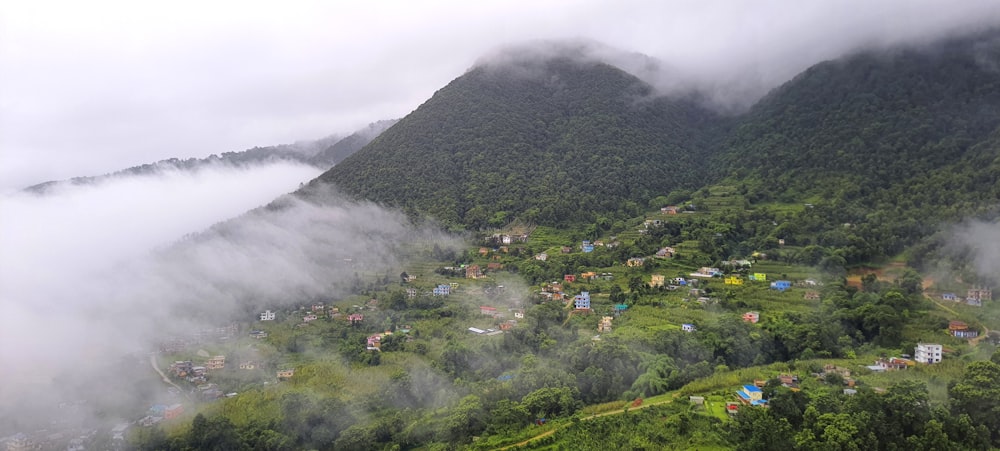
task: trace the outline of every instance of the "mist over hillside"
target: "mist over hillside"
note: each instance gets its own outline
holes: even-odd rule
[[[485,57],[371,144],[318,178],[318,182],[335,184],[349,194],[473,228],[494,227],[516,218],[548,225],[604,223],[638,214],[675,190],[696,190],[714,183],[733,184],[752,201],[817,204],[816,219],[785,231],[798,242],[829,246],[852,243],[841,257],[849,264],[892,255],[939,229],[940,222],[993,211],[1000,198],[995,180],[995,132],[1000,126],[1000,88],[997,81],[999,35],[995,30],[863,50],[812,67],[776,89],[742,114],[719,110],[712,94],[693,85],[662,86],[673,70],[652,59],[587,41],[539,42],[505,48]],[[821,238],[834,224],[856,223],[859,232]]]
[[[241,320],[253,319],[263,308],[277,309],[344,296],[359,272],[390,272],[399,266],[405,257],[399,246],[416,241],[450,247],[458,242],[429,228],[416,228],[401,215],[372,204],[342,201],[334,191],[313,192],[309,202],[285,195],[267,205],[195,233],[205,225],[179,229],[168,219],[179,212],[164,208],[166,198],[155,204],[162,212],[129,208],[104,215],[49,209],[32,195],[8,205],[21,221],[4,221],[3,240],[4,256],[0,295],[7,312],[0,322],[6,336],[19,338],[0,342],[0,357],[10,363],[0,395],[5,401],[0,412],[0,431],[33,430],[51,420],[67,424],[105,427],[121,418],[107,418],[103,412],[129,412],[162,398],[161,382],[142,376],[150,371],[147,355],[171,340],[185,340]],[[49,193],[44,202],[65,206],[80,200],[78,190],[105,191],[136,188],[150,194],[150,181],[114,182],[94,187],[72,187],[65,193]],[[250,171],[241,182],[232,173],[222,176],[240,186],[267,173]],[[27,223],[39,223],[41,214],[49,214],[50,228],[28,228]],[[113,193],[93,193],[84,206],[100,205],[95,196]],[[182,217],[195,219],[190,205],[184,206]],[[165,184],[172,192],[180,188],[177,180]],[[197,188],[198,193],[220,186],[216,184]],[[58,407],[67,403],[76,407],[68,410]],[[115,229],[103,230],[109,224],[121,225]],[[43,244],[49,253],[37,252]]]

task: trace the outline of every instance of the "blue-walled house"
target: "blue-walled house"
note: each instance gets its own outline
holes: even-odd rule
[[[779,280],[777,281],[771,282],[770,288],[775,289],[779,291],[784,291],[791,288],[791,282],[786,280]]]

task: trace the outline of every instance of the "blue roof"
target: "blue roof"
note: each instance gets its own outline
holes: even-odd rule
[[[744,385],[744,389],[748,392],[762,392],[760,388],[759,388],[754,385]]]
[[[739,397],[747,401],[750,401],[750,399],[748,395],[744,392],[741,390],[736,391],[736,392]]]

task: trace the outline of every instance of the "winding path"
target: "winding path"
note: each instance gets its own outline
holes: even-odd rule
[[[150,363],[152,367],[159,375],[164,383],[168,384],[176,388],[187,397],[187,393],[179,386],[168,378],[163,371],[159,368],[154,355],[150,355]]]
[[[657,405],[673,402],[677,397],[677,393],[674,393],[672,398],[650,403],[643,403],[642,405],[633,407],[629,405],[627,409],[625,408],[613,410],[606,412],[594,414],[581,418],[582,422],[593,418],[626,413],[630,411],[638,410]],[[517,443],[498,448],[499,451],[505,450],[513,448],[522,447],[533,441],[535,441],[553,434],[561,428],[557,427],[544,432]]]

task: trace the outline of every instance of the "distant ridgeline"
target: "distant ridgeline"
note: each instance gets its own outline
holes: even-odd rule
[[[861,53],[818,64],[784,84],[740,116],[722,116],[703,107],[697,95],[656,97],[651,87],[628,73],[604,63],[563,57],[513,59],[509,62],[479,65],[445,86],[419,108],[313,183],[332,183],[348,194],[435,217],[449,224],[477,228],[501,225],[514,217],[545,225],[579,224],[635,216],[675,189],[695,190],[719,183],[735,186],[751,208],[774,203],[809,204],[815,207],[784,218],[789,242],[843,249],[847,263],[894,254],[935,231],[941,222],[971,215],[994,215],[1000,194],[1000,33],[990,32],[939,42],[919,48],[899,48]]]
[[[308,164],[321,168],[330,168],[366,145],[380,133],[397,121],[395,120],[384,120],[373,123],[345,137],[335,135],[313,141],[303,141],[292,144],[254,148],[239,152],[228,152],[203,158],[178,159],[174,158],[132,167],[112,173],[99,176],[76,177],[65,181],[50,181],[28,187],[24,190],[41,195],[60,184],[83,185],[99,183],[109,178],[154,174],[166,171],[190,171],[214,165],[237,167],[284,161]]]

